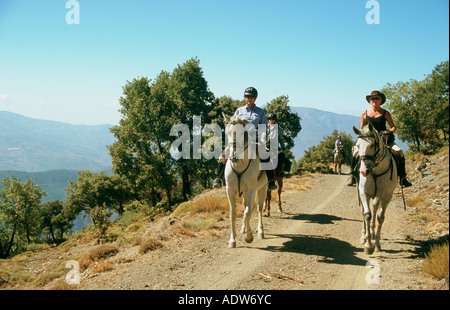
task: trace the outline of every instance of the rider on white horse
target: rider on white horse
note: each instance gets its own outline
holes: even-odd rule
[[[259,124],[263,124],[267,126],[268,122],[265,113],[263,109],[256,106],[255,102],[258,96],[257,90],[253,87],[249,87],[245,89],[244,98],[246,102],[246,105],[237,109],[234,115],[240,116],[242,118],[249,120],[255,127],[257,130]],[[225,167],[226,157],[223,152],[219,159],[219,162],[217,170],[217,176],[213,183],[213,188],[220,188],[224,183],[222,179]],[[274,175],[273,170],[268,169],[266,172],[268,179],[269,190],[276,190],[277,186],[274,180]],[[266,160],[261,160],[262,163]],[[266,159],[270,161],[270,158]]]
[[[366,100],[372,107],[361,114],[361,119],[360,130],[370,121],[375,129],[379,132],[382,133],[388,137],[387,144],[390,148],[393,155],[397,163],[398,174],[400,178],[400,185],[404,187],[409,187],[413,185],[408,181],[406,177],[405,158],[403,152],[400,148],[394,141],[395,140],[394,133],[396,132],[396,128],[390,113],[386,110],[381,108],[381,105],[385,103],[386,97],[384,94],[374,89],[371,94],[366,96]],[[353,151],[353,155],[351,167],[352,169],[352,177],[348,184],[349,186],[354,184],[359,173],[356,168],[358,161],[358,150],[354,146]],[[386,123],[388,123],[390,130],[387,129]]]

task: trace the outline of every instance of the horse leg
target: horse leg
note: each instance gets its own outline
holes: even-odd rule
[[[377,214],[377,219],[378,223],[376,232],[375,237],[375,241],[374,243],[376,253],[381,251],[380,237],[381,239],[381,231],[382,225],[384,221],[385,217],[385,213],[387,208],[387,204],[384,204],[382,203],[378,213]]]
[[[282,205],[281,199],[281,195],[283,184],[283,180],[284,179],[280,178],[277,183],[278,183],[278,191],[277,189],[278,197],[278,210],[281,214],[282,213],[282,209],[281,205]]]
[[[259,193],[257,198],[258,214],[258,239],[264,239],[263,219],[263,211],[264,203],[266,199],[267,189],[264,187],[258,191]]]
[[[255,208],[255,190],[254,190],[247,192],[247,204],[245,207],[244,215],[243,217],[243,221],[245,226],[246,236],[245,240],[247,243],[251,243],[253,241],[253,237],[250,226],[250,222],[253,212],[253,208]]]
[[[267,190],[265,202],[265,216],[269,217],[270,215],[270,207],[271,195],[271,191]]]
[[[365,254],[372,254],[373,250],[373,246],[371,242],[371,224],[372,214],[369,206],[370,200],[370,198],[366,196],[364,192],[361,196],[361,191],[360,189],[361,201],[361,202],[363,206],[363,229],[361,239],[361,243],[364,243],[364,250]]]
[[[236,218],[236,202],[235,193],[230,193],[232,192],[227,191],[227,195],[229,200],[230,210],[230,218],[231,224],[230,235],[230,239],[228,244],[229,248],[235,248],[236,246],[235,236],[236,236],[235,226]]]
[[[375,238],[375,234],[377,221],[377,215],[380,203],[380,201],[377,197],[373,202],[372,207],[372,214],[374,215],[371,220],[371,238],[373,239]]]
[[[244,234],[246,231],[245,217],[243,217],[242,222],[242,224],[240,232],[242,234]],[[246,209],[248,200],[247,199],[247,195],[244,195],[243,202],[244,208],[244,212]]]

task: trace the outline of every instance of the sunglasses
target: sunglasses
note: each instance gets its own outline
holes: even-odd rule
[[[243,97],[247,98],[256,98],[256,96],[246,95],[246,96]]]
[[[380,97],[370,97],[370,100],[379,100],[382,98]]]

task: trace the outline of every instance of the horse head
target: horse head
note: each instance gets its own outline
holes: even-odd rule
[[[380,140],[377,130],[373,126],[370,120],[367,125],[365,125],[360,131],[353,125],[353,131],[357,134],[358,138],[356,145],[359,150],[359,155],[361,162],[360,170],[361,174],[365,177],[371,174],[374,167],[375,160],[377,156],[380,149]]]
[[[251,122],[248,120],[240,117],[236,115],[232,116],[222,113],[226,124],[225,131],[226,141],[230,151],[228,159],[229,159],[233,162],[244,158],[244,152],[247,147],[248,143],[248,137],[246,142],[245,140],[245,132],[247,132],[247,138],[248,136],[249,130],[247,126]]]

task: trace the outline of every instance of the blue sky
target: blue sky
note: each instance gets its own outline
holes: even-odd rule
[[[66,24],[67,0],[0,0],[0,110],[10,111],[30,117],[79,124],[117,124],[120,118],[118,99],[127,80],[142,76],[152,79],[163,70],[171,72],[176,66],[193,57],[198,57],[211,91],[218,97],[225,95],[240,99],[246,86],[255,86],[259,92],[258,105],[262,106],[277,96],[288,94],[291,106],[311,107],[333,112],[358,116],[367,106],[365,95],[390,83],[414,79],[421,80],[439,63],[449,59],[449,0],[378,0],[380,24],[368,24],[365,17],[374,7],[366,8],[367,0],[160,0],[79,0],[80,24]]]

